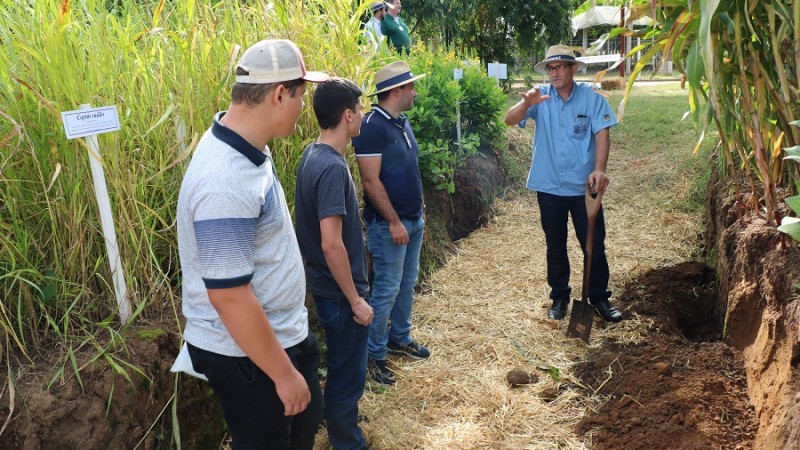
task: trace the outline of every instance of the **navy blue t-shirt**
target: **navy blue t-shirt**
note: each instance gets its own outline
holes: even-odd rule
[[[416,220],[423,214],[422,185],[418,158],[419,148],[410,125],[404,115],[394,118],[377,105],[373,105],[372,110],[363,117],[360,135],[352,140],[357,158],[381,157],[381,166],[379,178],[385,189],[393,208],[401,219]],[[364,221],[370,221],[377,217],[383,219],[373,206],[365,191],[364,196]]]
[[[295,209],[296,233],[301,253],[304,259],[307,285],[312,294],[327,297],[340,297],[343,293],[330,271],[322,249],[320,223],[325,218],[337,215],[342,217],[342,239],[347,252],[354,283],[360,296],[366,297],[369,291],[365,245],[360,217],[356,190],[347,163],[343,156],[327,144],[312,143],[305,150],[298,166],[296,188]]]

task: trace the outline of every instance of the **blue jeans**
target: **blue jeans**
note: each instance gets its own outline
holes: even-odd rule
[[[358,402],[364,391],[367,368],[367,341],[368,327],[357,324],[354,320],[351,307],[346,298],[328,298],[315,295],[314,300],[318,319],[324,330],[327,349],[327,378],[324,391],[324,412],[330,444],[337,450],[359,450],[366,447],[366,442],[358,425]]]
[[[372,220],[366,225],[368,249],[373,259],[374,280],[371,291],[371,305],[375,314],[369,328],[368,351],[369,357],[378,360],[386,360],[388,340],[400,345],[408,345],[411,341],[411,314],[415,288],[419,271],[419,260],[424,231],[424,218],[414,220],[401,220],[409,235],[409,242],[405,245],[396,245],[391,238],[388,223],[382,220]]]
[[[572,290],[569,284],[570,274],[570,265],[567,250],[568,228],[568,215],[572,216],[572,224],[585,256],[586,239],[588,230],[588,220],[584,196],[558,196],[537,191],[537,198],[540,210],[541,225],[546,237],[547,281],[551,289],[550,299],[569,299]],[[595,220],[595,226],[588,298],[593,301],[607,300],[612,294],[607,290],[609,278],[609,268],[606,256],[604,241],[606,235],[602,205]]]
[[[189,344],[188,347],[194,370],[205,375],[220,404],[232,438],[233,450],[253,450],[274,449],[309,450],[313,448],[316,434],[322,419],[322,398],[318,372],[320,354],[317,339],[310,331],[306,340],[285,350],[295,368],[304,376],[311,393],[311,401],[304,411],[294,416],[284,416],[285,409],[272,380],[247,357],[229,357],[200,349]]]

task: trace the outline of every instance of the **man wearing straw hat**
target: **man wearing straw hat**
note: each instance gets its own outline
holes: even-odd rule
[[[309,329],[305,299],[305,279],[301,256],[287,205],[267,144],[273,139],[291,136],[302,111],[306,81],[321,82],[329,77],[321,72],[307,72],[298,46],[287,40],[263,40],[248,48],[238,61],[229,110],[218,113],[195,150],[180,188],[177,212],[178,239],[182,277],[182,306],[186,322],[184,336],[194,370],[206,377],[220,403],[235,449],[312,449],[322,415],[322,400],[318,375],[319,345]]]
[[[551,319],[560,320],[565,317],[570,301],[571,288],[569,284],[570,270],[567,248],[568,231],[567,227],[568,215],[572,215],[572,223],[582,248],[585,248],[588,229],[588,218],[584,201],[587,184],[595,192],[603,194],[609,182],[606,169],[610,146],[609,128],[616,125],[617,121],[607,101],[588,84],[574,82],[574,74],[586,64],[576,59],[570,46],[554,45],[547,50],[545,59],[534,66],[534,71],[549,76],[550,84],[535,87],[521,94],[522,99],[508,111],[505,120],[506,124],[524,127],[528,119],[534,120],[536,129],[533,142],[533,157],[526,188],[536,191],[547,249],[547,279],[553,304],[547,315]],[[615,323],[623,319],[622,314],[609,303],[611,293],[608,289],[609,271],[604,245],[605,231],[602,206],[596,220],[588,297],[604,320]]]
[[[403,112],[411,109],[416,95],[414,82],[426,75],[414,75],[406,62],[396,61],[385,66],[374,75],[378,103],[364,116],[360,135],[352,139],[364,189],[364,220],[366,224],[368,249],[373,259],[374,278],[370,303],[374,311],[374,319],[370,325],[368,341],[369,373],[376,382],[389,385],[395,382],[393,374],[386,366],[386,352],[420,360],[430,357],[430,351],[411,338],[411,314],[415,287],[419,270],[419,261],[424,229],[422,182],[418,162],[419,149],[412,130]]]
[[[295,212],[297,236],[304,259],[309,289],[313,295],[317,316],[324,330],[327,347],[327,375],[324,392],[324,415],[330,443],[337,450],[359,450],[369,448],[358,424],[358,402],[364,391],[367,367],[367,333],[374,312],[367,301],[369,292],[366,253],[356,191],[345,156],[345,151],[352,137],[358,135],[361,127],[362,113],[361,89],[348,79],[333,78],[316,86],[313,97],[313,107],[321,131],[318,139],[307,146],[297,169]]]

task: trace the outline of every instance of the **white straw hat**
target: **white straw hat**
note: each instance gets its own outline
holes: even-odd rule
[[[372,96],[409,83],[426,76],[425,74],[414,76],[409,65],[403,61],[397,61],[389,64],[376,72],[374,81],[376,87],[376,91],[368,96]]]
[[[582,61],[577,60],[574,55],[574,51],[571,47],[562,45],[554,45],[549,47],[547,51],[545,60],[538,63],[533,67],[535,71],[541,74],[546,74],[545,66],[549,63],[555,61],[565,61],[577,64],[579,69],[586,67],[586,64]]]

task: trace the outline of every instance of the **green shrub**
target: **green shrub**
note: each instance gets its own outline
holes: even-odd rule
[[[467,157],[476,154],[480,144],[497,146],[502,144],[503,130],[501,111],[505,106],[505,96],[494,80],[489,78],[474,58],[458,58],[454,52],[441,49],[429,48],[420,43],[407,59],[415,74],[428,74],[416,83],[418,95],[413,109],[406,114],[413,126],[420,148],[420,167],[424,179],[428,180],[438,189],[445,189],[451,193],[455,190],[453,178],[456,169]],[[463,80],[454,80],[454,71],[457,67],[463,70]],[[456,126],[460,111],[461,141],[459,146]]]

